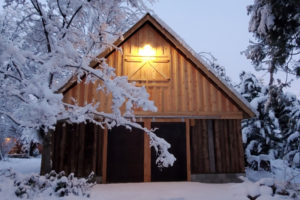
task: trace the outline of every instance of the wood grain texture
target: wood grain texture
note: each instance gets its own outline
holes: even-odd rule
[[[90,123],[84,124],[70,124],[62,122],[59,122],[56,126],[55,132],[53,136],[53,141],[54,141],[52,153],[53,157],[53,164],[52,168],[57,172],[65,171],[66,174],[74,173],[76,177],[77,176],[82,177],[86,177],[93,171],[96,176],[101,176],[101,167],[98,163],[102,161],[102,141],[101,136],[104,130]]]
[[[174,116],[179,115],[198,115],[208,115],[226,119],[232,113],[237,113],[230,118],[240,119],[243,118],[243,111],[235,104],[231,98],[226,94],[210,79],[168,41],[150,24],[145,24],[142,28],[124,42],[121,46],[123,53],[116,51],[112,52],[107,58],[108,64],[115,68],[118,75],[127,76],[134,81],[136,81],[137,86],[145,86],[150,95],[150,99],[153,100],[158,109],[157,113],[145,112],[140,109],[136,111],[136,115],[165,115],[169,114]],[[65,93],[64,102],[71,102],[71,98],[75,98],[80,105],[100,101],[99,111],[111,112],[112,99],[111,95],[107,95],[100,91],[96,90],[100,81],[86,85],[83,80]],[[129,56],[133,59],[144,44],[150,44],[156,52],[157,56],[157,61],[151,62],[154,67],[145,66],[141,68],[143,61],[139,62],[128,62]],[[163,57],[168,59],[168,63],[159,63]]]
[[[191,174],[204,173],[244,173],[244,156],[241,138],[240,126],[241,120],[207,120],[203,119],[201,120],[195,120],[195,124],[192,128],[191,134],[190,139],[191,137]],[[214,135],[210,138],[210,134]],[[211,147],[215,150],[213,152]]]
[[[188,119],[185,120],[186,124],[186,154],[187,170],[187,181],[191,181],[191,154],[190,147],[191,149],[190,140],[190,120]]]

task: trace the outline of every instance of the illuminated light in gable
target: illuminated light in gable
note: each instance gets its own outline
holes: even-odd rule
[[[156,54],[155,50],[151,47],[152,46],[148,44],[146,45],[141,49],[140,48],[138,53],[140,57],[141,56],[146,57],[147,60],[151,59],[155,59],[153,58]]]

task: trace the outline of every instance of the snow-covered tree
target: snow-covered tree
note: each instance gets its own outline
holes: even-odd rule
[[[282,87],[273,87],[275,88],[270,94],[268,90],[269,86],[264,86],[253,74],[244,72],[240,74],[241,83],[237,86],[240,92],[250,103],[252,107],[256,109],[257,113],[256,117],[251,119],[243,120],[242,125],[243,142],[245,147],[246,161],[247,165],[259,170],[261,168],[269,170],[269,166],[270,160],[277,159],[287,159],[291,165],[297,157],[299,150],[299,138],[300,140],[299,131],[299,123],[300,117],[299,113],[300,105],[300,101],[293,95],[283,92]],[[272,95],[271,102],[267,102],[271,99],[267,95]],[[270,104],[266,110],[265,104]]]
[[[269,85],[274,85],[274,74],[278,71],[282,71],[293,74],[300,77],[300,62],[299,58],[300,52],[300,5],[299,0],[255,0],[253,5],[248,6],[248,14],[250,14],[249,32],[252,32],[256,41],[250,43],[246,52],[245,50],[247,58],[251,60],[257,70],[267,70],[270,75]]]
[[[216,58],[209,52],[199,52],[198,55],[199,56],[206,62],[215,70],[216,74],[230,85],[232,86],[233,84],[232,80],[227,76],[226,72],[225,67],[221,65],[218,63]]]
[[[108,66],[104,58],[96,58],[104,48],[116,48],[112,42],[119,37],[122,38],[122,32],[128,28],[146,8],[145,0],[31,0],[6,0],[3,14],[0,19],[0,99],[6,102],[0,109],[1,116],[8,118],[18,126],[28,129],[42,130],[44,134],[44,142],[45,142],[58,121],[63,120],[73,123],[92,122],[102,127],[112,128],[120,125],[142,129],[150,136],[151,145],[158,151],[157,163],[162,166],[172,165],[175,159],[173,155],[168,152],[169,144],[162,139],[157,137],[153,132],[144,128],[134,121],[134,108],[141,108],[146,111],[157,111],[144,87],[136,87],[133,83],[129,83],[126,77],[117,77],[112,67]],[[59,88],[67,83],[73,77],[77,77],[79,82],[84,74],[87,82],[93,82],[101,80],[98,86],[99,90],[104,90],[112,95],[112,113],[104,113],[96,110],[100,102],[96,102],[82,106],[75,104],[69,104],[62,101],[63,95],[57,92]],[[99,63],[96,69],[90,67],[91,61]],[[120,109],[123,104],[127,108],[123,114]]]

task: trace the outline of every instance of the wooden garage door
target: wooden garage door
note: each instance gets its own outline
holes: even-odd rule
[[[107,182],[111,183],[118,182],[142,182],[144,175],[144,156],[143,158],[144,150],[144,135],[143,131],[134,128],[130,131],[124,127],[116,127],[108,132],[107,172]]]
[[[171,144],[170,152],[176,157],[176,161],[172,167],[159,169],[155,163],[156,159],[156,153],[154,149],[151,150],[151,181],[187,181],[186,156],[186,140],[185,127],[185,123],[151,123],[152,128],[160,128],[154,132],[160,137],[164,138],[167,142]]]

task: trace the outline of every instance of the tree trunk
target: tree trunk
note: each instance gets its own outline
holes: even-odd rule
[[[51,140],[53,132],[54,131],[49,131],[49,132],[44,134],[43,139],[43,147],[42,156],[41,165],[40,174],[43,175],[50,172],[52,168],[52,157],[51,144]]]

